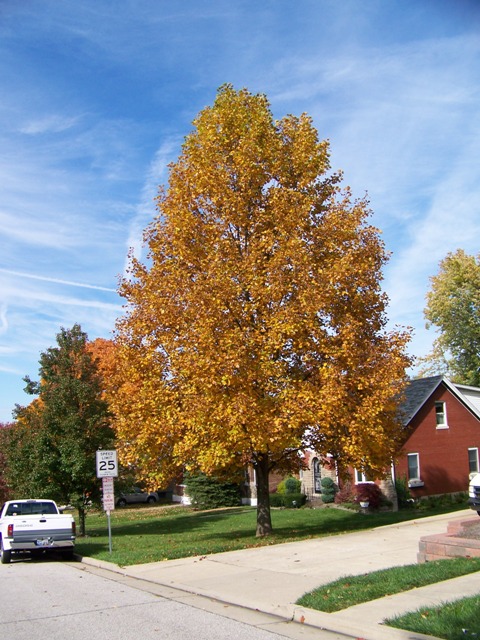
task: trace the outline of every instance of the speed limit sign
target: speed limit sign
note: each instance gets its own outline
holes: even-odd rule
[[[96,453],[97,478],[112,477],[118,477],[118,467],[117,454],[116,450],[97,450]]]

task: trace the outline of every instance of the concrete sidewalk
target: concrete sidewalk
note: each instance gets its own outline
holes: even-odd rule
[[[434,606],[446,601],[480,593],[480,573],[399,594],[330,614],[315,611],[295,605],[296,600],[306,592],[343,576],[365,573],[394,566],[416,563],[420,537],[446,532],[448,522],[472,517],[472,510],[451,514],[429,517],[366,531],[212,555],[119,568],[114,565],[110,567],[123,575],[166,587],[179,592],[203,596],[228,605],[244,608],[334,632],[340,637],[361,638],[365,640],[410,639],[428,637],[381,626],[381,622],[386,618],[425,606]]]

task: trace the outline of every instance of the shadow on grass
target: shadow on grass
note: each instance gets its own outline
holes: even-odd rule
[[[135,535],[150,536],[173,535],[204,531],[211,535],[212,528],[216,528],[221,522],[228,522],[234,525],[234,521],[240,517],[247,518],[251,515],[252,527],[255,527],[255,510],[238,508],[238,510],[233,509],[217,510],[208,513],[192,511],[184,515],[174,514],[159,514],[157,518],[142,519],[141,513],[137,514],[137,518],[132,522],[125,522],[121,515],[118,520],[112,520],[112,527],[115,531],[115,536],[130,536]],[[87,528],[87,538],[105,534],[105,525],[96,523],[95,525]]]
[[[340,534],[369,529],[438,514],[451,512],[456,509],[432,509],[422,512],[418,510],[366,514],[337,508],[308,509],[272,509],[273,533],[265,538],[256,538],[256,510],[251,507],[241,507],[203,512],[189,509],[186,513],[181,506],[178,510],[146,511],[135,510],[118,512],[112,520],[113,554],[108,553],[107,518],[102,514],[92,514],[91,521],[87,525],[87,538],[77,538],[76,551],[81,555],[112,561],[120,565],[127,565],[205,555]]]
[[[208,539],[214,536],[216,540],[233,541],[247,540],[255,537],[256,521],[256,509],[249,507],[226,509],[219,509],[206,512],[192,511],[181,515],[176,509],[174,513],[161,513],[156,517],[143,518],[140,513],[135,513],[136,519],[131,522],[124,522],[125,512],[111,525],[116,537],[141,535],[142,537],[155,536],[173,536],[194,534],[195,540]],[[359,531],[444,513],[443,509],[433,509],[423,512],[415,510],[407,511],[375,513],[363,513],[334,508],[322,509],[272,509],[273,534],[269,538],[272,542],[276,542]],[[101,523],[87,530],[87,538],[106,535],[105,524]],[[88,547],[93,550],[92,543]]]

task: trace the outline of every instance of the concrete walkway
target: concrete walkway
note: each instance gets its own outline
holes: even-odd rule
[[[429,517],[366,531],[212,555],[132,566],[122,568],[104,563],[97,564],[123,575],[172,589],[178,593],[186,593],[205,597],[229,606],[240,607],[270,615],[285,621],[290,620],[338,634],[330,637],[361,638],[365,640],[404,639],[418,639],[428,637],[386,627],[381,624],[384,619],[402,613],[415,610],[422,606],[434,606],[450,600],[480,593],[480,573],[474,574],[352,607],[333,614],[322,613],[295,605],[296,600],[306,592],[343,576],[365,573],[394,566],[416,563],[420,537],[446,532],[448,522],[471,518],[473,513],[470,509],[452,514]],[[94,560],[84,558],[85,562],[96,564]]]

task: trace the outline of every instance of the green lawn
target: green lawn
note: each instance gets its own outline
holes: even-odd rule
[[[385,621],[388,625],[405,630],[450,640],[464,640],[480,637],[480,596],[474,596],[453,602],[434,608],[425,608]]]
[[[438,561],[397,567],[354,576],[347,576],[307,593],[298,600],[297,604],[321,611],[330,612],[339,611],[348,607],[412,589],[421,587],[460,576],[480,571],[480,558],[456,558],[451,560],[443,559]]]
[[[261,540],[255,537],[256,517],[256,508],[244,507],[206,511],[195,511],[188,507],[153,507],[116,509],[111,516],[112,542],[112,554],[109,553],[107,519],[103,512],[90,512],[87,518],[87,537],[77,539],[76,550],[79,554],[113,562],[122,566],[199,555],[208,555],[220,552],[274,544],[366,529],[464,508],[463,503],[419,511],[413,510],[362,515],[357,512],[333,508],[315,509],[272,509],[274,534]]]

